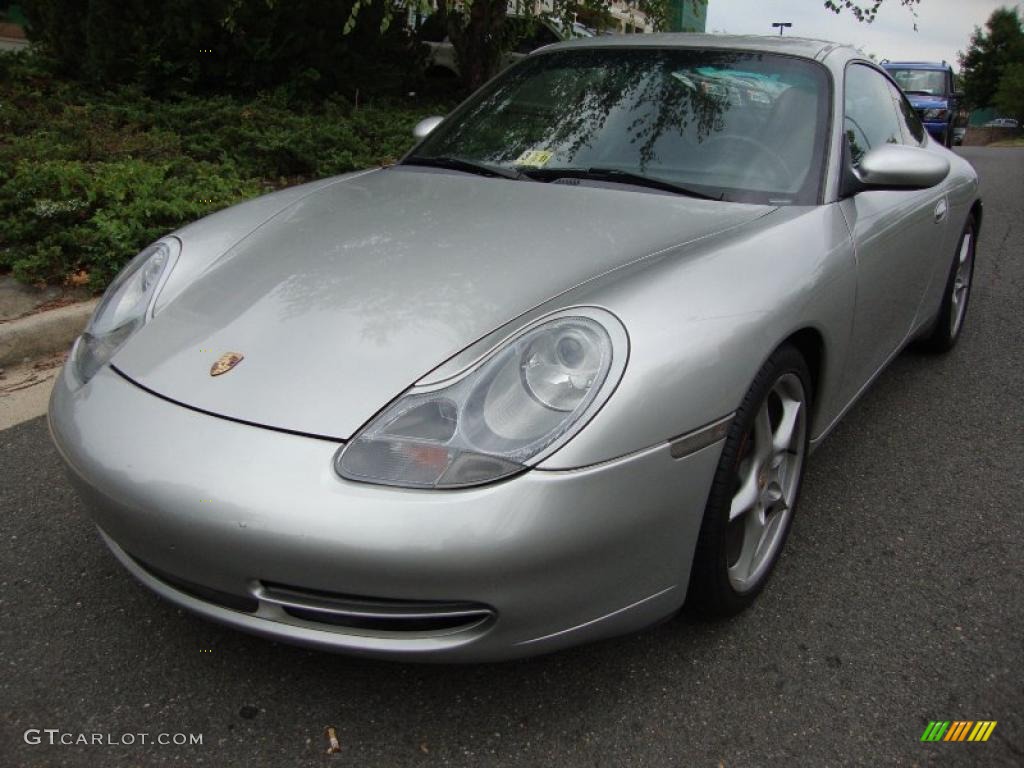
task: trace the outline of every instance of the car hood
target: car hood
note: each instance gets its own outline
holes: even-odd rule
[[[634,190],[521,182],[407,168],[391,168],[322,187],[262,223],[220,257],[137,333],[112,361],[118,371],[157,394],[203,411],[259,425],[344,440],[408,386],[467,346],[525,312],[594,277],[664,249],[729,229],[771,213],[771,207],[712,202]],[[211,377],[211,365],[227,352],[244,356],[230,373]],[[185,238],[182,260],[188,257],[189,242]]]

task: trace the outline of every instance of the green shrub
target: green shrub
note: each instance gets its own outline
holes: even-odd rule
[[[332,93],[394,96],[415,87],[420,77],[420,48],[400,23],[380,32],[385,0],[365,3],[359,27],[350,35],[341,34],[356,0],[101,0],[23,0],[31,23],[30,35],[54,55],[62,75],[97,84],[134,84],[151,93],[185,92],[250,94],[277,87],[287,88],[296,98],[319,98]]]
[[[102,288],[131,256],[151,241],[221,207],[274,188],[372,166],[400,157],[412,145],[411,127],[424,115],[447,112],[451,104],[365,104],[358,109],[342,96],[307,104],[284,88],[250,99],[184,96],[159,102],[133,86],[103,91],[61,78],[53,61],[24,53],[0,56],[0,272],[11,271],[22,281],[58,283],[85,269],[94,288]]]
[[[18,279],[27,282],[59,282],[82,269],[88,273],[91,286],[101,289],[140,248],[184,223],[259,192],[258,183],[238,177],[230,167],[184,159],[170,162],[120,161],[94,163],[53,160],[28,160],[19,162],[11,175],[0,184],[0,267],[11,268]]]
[[[266,96],[250,102],[240,103],[230,99],[188,99],[165,105],[154,115],[161,127],[169,129],[181,136],[182,151],[193,157],[216,162],[229,157],[243,173],[262,178],[321,177],[375,165],[403,154],[411,144],[411,128],[422,115],[417,112],[393,107],[368,107],[356,110],[342,101],[327,102],[311,112],[298,112],[286,106],[281,97]]]

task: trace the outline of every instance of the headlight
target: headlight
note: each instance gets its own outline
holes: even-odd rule
[[[514,474],[547,456],[574,436],[612,393],[624,369],[628,350],[627,336],[617,318],[601,310],[586,308],[538,324],[513,337],[453,383],[410,389],[368,424],[337,455],[335,467],[340,476],[355,481],[415,488],[459,488],[491,482]]]
[[[170,271],[180,252],[180,242],[174,238],[167,238],[148,247],[138,254],[118,275],[108,288],[82,336],[77,341],[72,354],[73,367],[82,384],[88,382],[113,356],[129,337],[149,319],[154,299],[165,277]]]
[[[927,121],[944,121],[947,116],[947,109],[927,109],[924,114],[924,119]]]

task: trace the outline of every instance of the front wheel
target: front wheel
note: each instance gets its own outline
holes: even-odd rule
[[[956,345],[962,331],[968,307],[973,279],[976,248],[976,235],[977,229],[975,219],[970,216],[960,240],[951,266],[939,311],[930,334],[920,344],[927,350],[940,353],[949,351]]]
[[[786,540],[797,503],[807,453],[811,396],[809,371],[801,354],[793,346],[783,345],[770,357],[754,380],[730,427],[709,497],[692,566],[687,605],[706,615],[731,616],[747,607],[766,584]]]

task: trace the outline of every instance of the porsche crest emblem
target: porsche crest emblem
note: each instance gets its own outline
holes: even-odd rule
[[[221,356],[210,368],[210,375],[215,377],[227,373],[236,367],[245,357],[240,353],[230,352]]]

